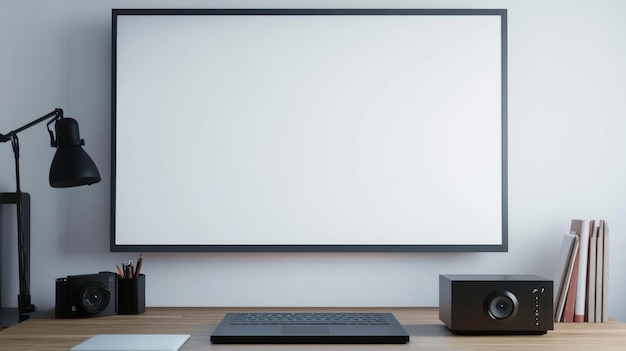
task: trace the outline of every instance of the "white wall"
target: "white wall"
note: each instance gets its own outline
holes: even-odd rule
[[[551,277],[563,234],[568,232],[571,218],[605,218],[611,226],[610,315],[626,321],[626,295],[625,256],[618,253],[626,244],[623,234],[626,226],[626,40],[625,2],[619,0],[525,1],[306,1],[156,1],[5,0],[0,3],[0,132],[6,133],[58,107],[79,121],[85,147],[99,167],[104,180],[90,187],[51,189],[46,177],[54,150],[50,148],[44,124],[20,133],[22,188],[32,195],[32,300],[40,310],[54,307],[54,278],[111,269],[124,259],[137,259],[138,253],[109,253],[110,125],[110,9],[117,7],[363,7],[400,7],[509,8],[509,253],[144,253],[148,306],[436,306],[438,302],[438,273],[530,273]],[[2,305],[16,306],[17,279],[14,206],[3,207]],[[14,191],[13,155],[9,144],[0,145],[0,191]]]

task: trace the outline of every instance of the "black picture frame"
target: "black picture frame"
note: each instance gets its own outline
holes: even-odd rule
[[[508,251],[508,190],[507,131],[507,9],[502,9],[112,9],[112,120],[110,235],[110,250],[114,252],[284,252],[504,252]],[[169,15],[200,16],[359,16],[493,16],[500,19],[501,108],[500,134],[501,142],[501,237],[499,243],[487,244],[399,244],[395,243],[383,244],[252,244],[179,244],[121,243],[117,241],[116,224],[116,203],[120,198],[116,192],[117,154],[125,150],[118,150],[116,141],[117,125],[117,64],[116,60],[117,36],[117,21],[122,16],[171,16]],[[155,140],[145,139],[146,144],[156,142]]]

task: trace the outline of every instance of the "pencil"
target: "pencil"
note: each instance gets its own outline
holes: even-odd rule
[[[119,266],[120,265],[116,265],[117,270],[120,277],[123,278],[124,278],[124,274]]]
[[[134,275],[135,278],[137,278],[139,277],[142,264],[143,258],[142,260],[142,255],[140,255],[138,260],[137,263],[136,269]]]

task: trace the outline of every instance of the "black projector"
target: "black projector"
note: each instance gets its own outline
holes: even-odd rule
[[[553,307],[553,281],[544,279],[533,275],[439,275],[439,319],[453,332],[459,334],[545,334],[554,328]]]

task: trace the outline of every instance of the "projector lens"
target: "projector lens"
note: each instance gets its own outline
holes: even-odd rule
[[[489,316],[493,319],[499,320],[503,320],[515,317],[518,311],[519,304],[517,299],[514,294],[513,294],[508,291],[502,291],[491,294],[486,302],[487,312]]]

